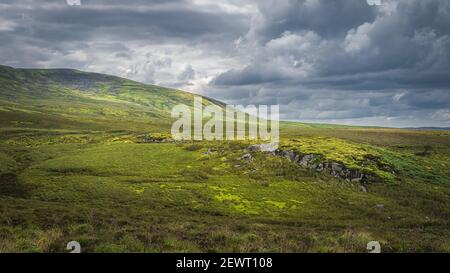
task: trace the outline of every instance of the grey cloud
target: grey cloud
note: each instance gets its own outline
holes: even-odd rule
[[[350,29],[358,26],[365,22],[370,22],[374,20],[376,15],[375,9],[363,1],[357,0],[336,1],[322,0],[289,0],[285,1],[269,0],[258,1],[258,6],[262,15],[256,22],[252,34],[257,36],[261,41],[265,42],[278,37],[286,31],[299,31],[310,30],[315,32],[324,37],[333,37],[343,35]]]
[[[66,5],[64,0],[54,1],[33,2],[26,6],[19,3],[29,3],[29,1],[19,0],[14,3],[6,4],[0,17],[16,21],[19,26],[14,34],[54,41],[73,41],[98,37],[103,37],[123,39],[147,39],[150,43],[153,39],[160,40],[166,38],[195,38],[199,36],[219,33],[225,34],[240,31],[245,24],[246,18],[224,13],[198,9],[185,1],[128,1],[125,6],[123,1],[83,1],[81,7],[73,7]]]
[[[183,81],[187,81],[191,80],[195,78],[195,70],[191,67],[193,66],[189,65],[179,74],[178,79],[178,80]]]
[[[211,84],[216,85],[244,85],[259,84],[268,82],[272,82],[281,81],[288,78],[285,76],[280,71],[273,67],[267,66],[263,64],[253,64],[248,66],[241,70],[231,70],[221,74],[212,81]]]
[[[234,68],[219,75],[211,81],[211,88],[223,90],[242,89],[249,91],[269,87],[278,90],[273,92],[278,97],[278,101],[291,101],[285,108],[284,116],[293,119],[325,120],[373,118],[378,116],[387,118],[384,123],[398,117],[395,124],[402,124],[401,117],[405,118],[405,124],[413,122],[414,117],[422,122],[426,116],[433,122],[433,117],[445,117],[449,108],[450,76],[450,2],[441,0],[419,1],[400,0],[385,1],[386,6],[379,9],[346,1],[339,9],[335,5],[337,1],[312,1],[286,1],[278,7],[270,8],[271,1],[264,1],[259,5],[264,16],[257,21],[264,23],[259,26],[254,26],[247,36],[248,52],[255,52],[252,60],[240,69]],[[315,24],[316,12],[322,16],[320,21],[329,23],[328,27]],[[365,16],[343,19],[347,12],[353,12]],[[312,94],[299,102],[295,94]],[[398,96],[399,90],[406,90],[402,96]],[[448,119],[440,124],[450,125]],[[243,92],[235,95],[242,99]],[[228,97],[232,97],[234,92],[229,91]],[[246,100],[253,100],[250,94]],[[299,19],[294,15],[303,15]],[[333,11],[333,16],[327,13]],[[302,12],[298,11],[301,6]]]
[[[364,0],[247,0],[200,1],[186,0],[134,0],[130,1],[112,0],[82,0],[81,7],[69,7],[64,0],[4,0],[0,5],[0,64],[22,67],[67,67],[127,77],[135,80],[189,90],[234,104],[281,104],[282,118],[294,120],[402,126],[450,126],[450,2],[443,0],[385,0],[382,7],[368,6]]]

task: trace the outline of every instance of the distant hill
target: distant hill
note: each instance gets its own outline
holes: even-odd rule
[[[170,112],[173,106],[177,104],[193,105],[194,94],[179,90],[144,84],[118,77],[95,73],[90,73],[69,69],[18,69],[0,65],[0,127],[42,128],[67,129],[105,130],[124,129],[147,130],[169,128],[171,123]],[[204,104],[224,104],[204,97]]]
[[[70,129],[96,131],[114,130],[151,131],[169,131],[173,120],[170,115],[172,107],[178,104],[193,105],[194,94],[184,91],[141,83],[115,76],[96,73],[90,73],[72,69],[20,69],[0,65],[0,128],[47,129]],[[290,133],[306,129],[381,129],[376,127],[302,123],[293,121],[283,121],[280,125],[283,132]],[[224,107],[225,103],[203,96],[204,105],[213,104]],[[450,128],[426,127],[422,128],[403,128],[413,130],[450,130]]]
[[[409,128],[405,128],[403,129],[418,130],[440,130],[445,131],[450,130],[450,127],[407,127]]]

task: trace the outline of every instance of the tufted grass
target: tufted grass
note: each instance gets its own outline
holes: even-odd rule
[[[191,104],[193,95],[179,91],[141,84],[109,76],[70,71],[14,70],[0,67],[0,252],[65,252],[67,242],[75,240],[81,243],[83,252],[365,252],[367,243],[374,240],[382,243],[382,252],[450,252],[450,133],[446,131],[427,131],[307,124],[288,122],[281,123],[282,147],[306,153],[320,154],[324,159],[343,163],[348,167],[365,169],[377,173],[383,179],[378,183],[365,185],[368,192],[361,192],[361,185],[305,169],[282,158],[262,153],[252,153],[252,160],[243,159],[251,142],[214,142],[156,143],[166,140],[171,126],[170,107],[181,102]],[[393,168],[395,173],[389,173],[382,168],[383,163]],[[367,158],[377,158],[377,164],[370,163]],[[146,137],[157,141],[148,144]]]

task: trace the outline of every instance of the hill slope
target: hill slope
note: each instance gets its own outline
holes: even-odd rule
[[[120,129],[125,127],[130,129],[145,130],[157,128],[167,128],[171,124],[170,117],[170,111],[174,105],[181,104],[192,105],[194,95],[183,91],[143,84],[122,78],[100,74],[83,72],[75,70],[63,69],[52,69],[48,70],[36,69],[16,69],[0,65],[0,109],[1,113],[0,126],[4,127],[78,129],[84,128],[97,130],[108,129]],[[206,97],[204,103],[212,103]]]

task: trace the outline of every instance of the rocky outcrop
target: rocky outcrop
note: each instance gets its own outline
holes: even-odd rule
[[[250,146],[249,149],[252,152],[263,152],[274,153],[278,148],[278,144],[274,143],[269,143],[265,144],[258,144]]]
[[[283,157],[289,160],[290,162],[295,163],[303,167],[319,172],[325,172],[330,174],[335,177],[348,180],[348,181],[365,183],[366,182],[374,182],[380,179],[374,174],[370,173],[366,173],[361,170],[356,169],[348,168],[344,165],[338,162],[334,162],[329,160],[324,159],[323,155],[309,154],[304,154],[291,150],[287,150],[277,149],[272,151],[268,151],[270,154]],[[264,148],[267,146],[261,147],[261,145],[268,145],[266,144],[260,144],[258,145],[253,145],[249,147],[249,150],[253,152],[258,151],[264,152]]]
[[[139,135],[136,137],[138,143],[174,143],[175,141],[170,137],[163,135],[141,134],[143,135]]]
[[[310,154],[302,155],[294,151],[285,151],[279,150],[278,154],[280,154],[291,162],[299,164],[300,166],[314,170],[318,172],[327,172],[335,177],[345,179],[354,182],[362,182],[375,181],[375,177],[371,174],[365,173],[360,170],[347,168],[346,166],[340,163],[326,160],[324,160],[323,156],[319,155]]]

